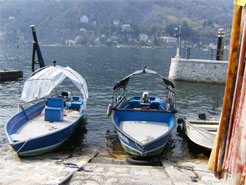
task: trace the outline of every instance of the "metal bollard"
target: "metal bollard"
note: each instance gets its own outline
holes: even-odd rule
[[[225,30],[222,28],[220,28],[218,32],[218,36],[217,51],[216,60],[223,60],[224,45],[225,35]]]

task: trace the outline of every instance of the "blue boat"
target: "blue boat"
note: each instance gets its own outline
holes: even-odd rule
[[[117,132],[119,139],[124,150],[128,153],[134,156],[146,157],[158,155],[162,152],[170,136],[176,125],[175,118],[176,109],[175,108],[175,99],[174,86],[171,81],[166,79],[156,72],[145,68],[141,70],[138,70],[124,78],[114,86],[113,90],[113,98],[112,102],[109,106],[107,112],[108,116],[112,114],[112,118],[113,124]],[[127,92],[126,88],[131,77],[140,74],[144,75],[148,74],[148,79],[150,78],[149,75],[153,75],[161,79],[166,87],[167,97],[165,100],[155,96],[149,96],[149,92],[143,92],[142,96],[135,96],[127,97]]]
[[[80,119],[84,116],[86,108],[86,104],[88,96],[87,84],[80,74],[68,67],[54,66],[44,67],[37,70],[28,77],[24,84],[21,96],[22,103],[21,107],[22,111],[13,116],[5,125],[5,133],[10,144],[20,157],[39,155],[54,150],[60,146],[72,135],[78,124]],[[66,78],[70,79],[73,84],[79,89],[83,96],[71,96],[69,92],[63,92],[58,96],[50,97],[50,94],[54,88],[58,86]],[[27,103],[32,103],[32,105],[27,108],[22,107]]]

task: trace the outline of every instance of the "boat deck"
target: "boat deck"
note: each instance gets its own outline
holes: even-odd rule
[[[144,144],[153,140],[157,138],[162,135],[168,131],[168,124],[164,124],[161,122],[140,121],[121,121],[120,125],[120,129],[121,129],[130,136],[132,137],[141,143]]]
[[[63,122],[55,122],[45,121],[44,119],[44,115],[43,111],[40,115],[29,121],[20,128],[16,133],[11,135],[13,140],[18,141],[22,140],[26,140],[34,137],[47,134],[63,128],[65,127],[77,119],[80,115],[79,111],[75,110],[65,109],[64,112]]]

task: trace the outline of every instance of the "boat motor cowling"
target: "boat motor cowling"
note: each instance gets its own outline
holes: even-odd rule
[[[147,92],[143,92],[142,97],[142,101],[145,103],[149,103],[149,93]]]

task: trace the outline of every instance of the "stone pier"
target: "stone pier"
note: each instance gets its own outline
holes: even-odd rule
[[[214,83],[225,84],[227,73],[227,69],[228,61],[211,60],[193,59],[186,59],[178,57],[176,57],[171,59],[171,62],[169,74],[169,79],[172,80],[186,81],[197,82]]]

